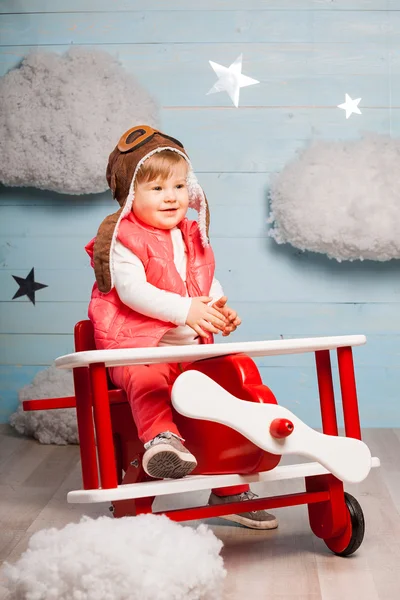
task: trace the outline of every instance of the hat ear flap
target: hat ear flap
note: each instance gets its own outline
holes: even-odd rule
[[[119,187],[119,183],[115,171],[111,171],[108,166],[107,171],[107,175],[106,173],[108,184],[111,190],[113,198],[117,200],[121,207],[122,207],[125,201],[124,197],[125,193],[121,185]]]
[[[111,176],[109,186],[112,192],[114,199],[116,195],[117,183],[115,173],[114,172]]]
[[[206,211],[206,229],[207,241],[209,238],[209,232],[210,218],[210,214],[209,205],[205,193],[204,195]]]
[[[189,207],[197,211],[199,216],[198,219],[199,228],[203,246],[205,247],[209,245],[208,233],[210,220],[210,213],[207,200],[203,190],[199,184],[195,175],[190,168],[187,178],[187,181],[189,197]]]
[[[209,245],[209,234],[210,212],[208,203],[205,195],[202,189],[198,183],[197,185],[192,188],[192,192],[194,192],[189,202],[189,206],[194,209],[198,212],[198,223],[203,246],[205,247]]]

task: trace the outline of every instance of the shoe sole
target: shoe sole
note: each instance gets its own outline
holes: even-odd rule
[[[193,455],[189,453],[181,453],[175,450],[161,450],[154,446],[154,454],[149,456],[147,461],[143,463],[143,467],[146,473],[153,478],[162,479],[168,478],[179,479],[187,475],[193,471],[197,465],[197,462]]]
[[[237,515],[222,515],[217,517],[220,518],[237,523],[244,526],[248,528],[260,530],[270,530],[278,528],[278,520],[276,519],[268,521],[255,521],[251,519]]]

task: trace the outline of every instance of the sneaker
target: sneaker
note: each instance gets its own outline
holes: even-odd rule
[[[144,454],[142,463],[144,471],[150,476],[157,479],[170,478],[179,479],[189,474],[197,465],[196,459],[184,446],[178,437],[169,432],[163,432],[144,445],[146,450]]]
[[[252,529],[266,530],[275,529],[278,527],[278,521],[276,517],[264,510],[255,510],[255,511],[239,513],[240,514],[224,515],[219,517],[239,524]],[[240,494],[221,497],[211,493],[209,501],[209,505],[217,505],[226,503],[251,500],[259,496],[250,491],[248,491]]]

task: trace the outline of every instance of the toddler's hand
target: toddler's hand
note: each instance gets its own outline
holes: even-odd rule
[[[212,305],[216,309],[226,318],[228,322],[224,328],[222,334],[224,337],[229,336],[232,332],[236,330],[241,323],[241,319],[238,317],[237,312],[232,309],[226,305],[227,301],[227,297],[223,296]]]
[[[192,299],[186,322],[196,333],[202,337],[206,337],[209,335],[205,332],[216,333],[223,331],[228,324],[228,320],[219,310],[207,305],[213,299],[210,297],[197,297]]]

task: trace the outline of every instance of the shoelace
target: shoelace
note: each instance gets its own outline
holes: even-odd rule
[[[240,495],[242,496],[247,500],[251,500],[255,498],[258,498],[259,496],[251,491],[251,490],[244,492]]]
[[[170,432],[164,432],[159,434],[150,442],[148,447],[161,443],[166,439],[176,438],[177,439],[181,441],[185,441],[181,438],[174,434]],[[147,445],[146,443],[145,448]]]
[[[255,498],[258,498],[259,496],[251,491],[250,489],[249,491],[243,492],[241,495],[242,498],[246,500],[251,500]],[[254,514],[258,512],[257,510],[252,510],[254,511],[248,511],[252,514]]]

